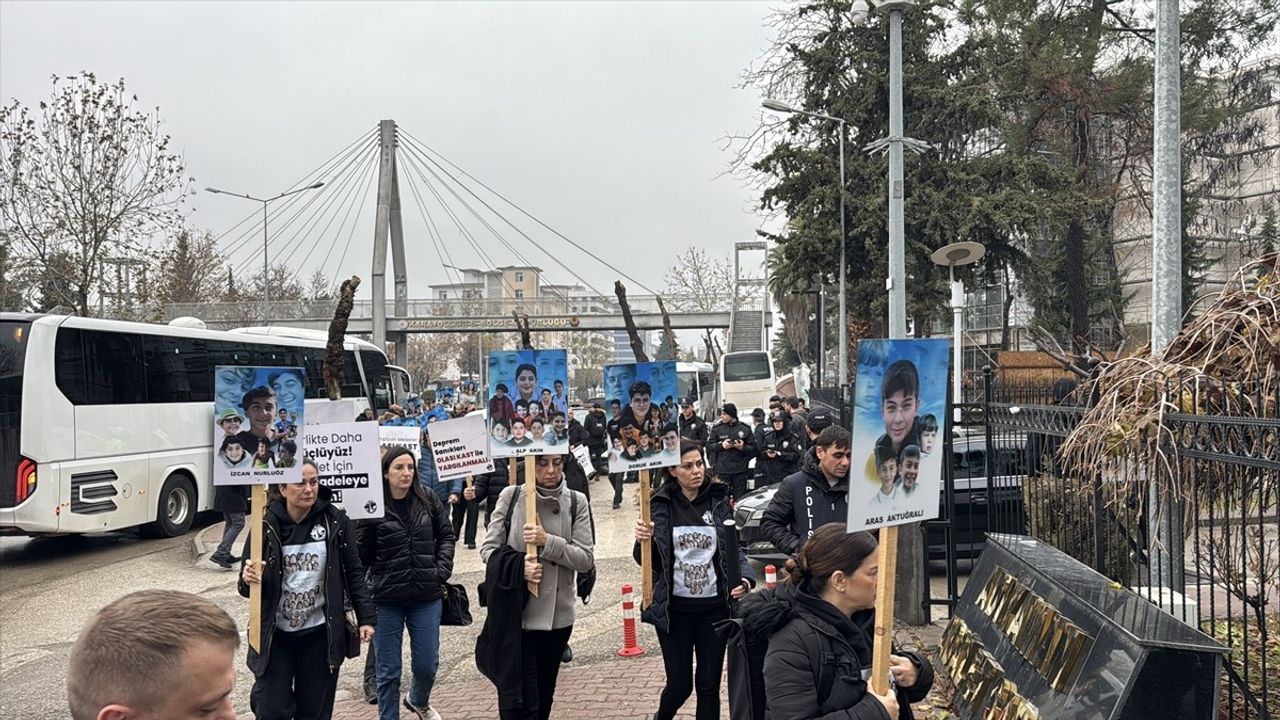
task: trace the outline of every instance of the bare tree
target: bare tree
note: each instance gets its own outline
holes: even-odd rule
[[[158,109],[144,110],[136,107],[137,97],[127,93],[123,79],[109,85],[99,83],[94,74],[86,72],[76,76],[54,77],[52,97],[31,110],[16,100],[0,109],[0,218],[13,258],[26,269],[28,287],[41,285],[56,294],[58,303],[72,306],[80,315],[90,314],[91,299],[101,286],[100,262],[110,257],[140,258],[144,250],[137,240],[181,225],[180,208],[192,191],[192,180],[184,175],[183,159],[169,150],[170,138],[163,131]],[[56,282],[42,282],[49,274],[56,274]]]
[[[467,348],[473,347],[468,336],[458,333],[434,333],[430,334],[413,334],[409,336],[408,347],[408,359],[404,366],[410,376],[414,388],[426,388],[431,381],[442,377],[452,368],[457,369],[460,365]]]
[[[727,258],[713,259],[702,249],[692,247],[676,258],[675,264],[668,270],[665,278],[666,288],[665,294],[666,302],[675,310],[681,312],[713,312],[726,310],[724,298],[733,294],[735,285],[733,265]],[[707,351],[707,361],[717,365],[723,341],[723,331],[706,329],[703,336],[703,343]]]

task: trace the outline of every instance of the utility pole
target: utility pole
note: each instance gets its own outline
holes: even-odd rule
[[[1157,0],[1156,6],[1153,210],[1151,330],[1152,356],[1160,356],[1179,330],[1182,315],[1181,198],[1180,109],[1180,21],[1178,0]],[[1149,484],[1148,539],[1150,586],[1162,585],[1180,593],[1184,592],[1182,506],[1174,500],[1172,492],[1160,493],[1161,479],[1171,482],[1153,465],[1147,468]]]

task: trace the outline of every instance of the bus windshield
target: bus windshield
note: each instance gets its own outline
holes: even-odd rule
[[[696,404],[699,393],[695,384],[697,375],[695,372],[677,372],[677,398],[692,398]]]
[[[723,375],[726,382],[766,380],[772,377],[772,371],[768,354],[763,352],[755,353],[729,354],[724,357]]]

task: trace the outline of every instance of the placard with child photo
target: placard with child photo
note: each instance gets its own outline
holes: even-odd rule
[[[676,368],[674,360],[610,365],[604,368],[606,399],[610,404],[617,401],[622,410],[616,428],[610,438],[609,469],[611,473],[624,473],[679,464],[679,446]]]
[[[512,457],[543,454],[567,454],[569,450],[568,442],[558,442],[552,427],[557,416],[567,420],[568,403],[566,391],[568,385],[566,349],[551,350],[503,350],[489,352],[487,381],[488,393],[488,425],[490,457]]]
[[[950,341],[946,339],[894,340],[876,339],[859,341],[849,493],[849,527],[851,531],[873,529],[938,517],[944,469],[939,429],[946,417]]]
[[[233,485],[299,482],[302,443],[299,431],[304,422],[304,372],[302,368],[272,367],[219,366],[215,369],[214,438],[213,479],[215,485]]]

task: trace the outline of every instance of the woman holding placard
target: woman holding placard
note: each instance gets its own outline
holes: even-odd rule
[[[418,717],[439,719],[429,702],[438,667],[439,643],[443,586],[452,573],[455,541],[446,505],[419,482],[413,455],[406,447],[390,447],[382,458],[383,482],[386,511],[381,519],[361,525],[359,536],[360,555],[369,570],[369,587],[377,612],[377,631],[374,638],[379,716],[380,720],[398,720],[401,703]],[[412,682],[409,692],[401,699],[400,692],[402,640],[407,627],[410,639]]]
[[[356,549],[352,524],[345,512],[330,503],[330,489],[318,485],[318,469],[311,460],[303,460],[300,483],[281,485],[263,514],[263,560],[259,563],[245,561],[238,589],[242,596],[249,597],[249,585],[262,583],[262,641],[260,650],[248,649],[247,664],[255,676],[250,705],[259,720],[291,720],[295,718],[329,718],[332,714],[340,666],[347,655],[343,597],[348,596],[357,616],[361,638],[366,642],[372,637],[375,614]]]
[[[653,601],[642,613],[642,620],[655,626],[661,647],[667,679],[653,720],[670,720],[696,689],[698,720],[714,720],[720,717],[720,683],[726,643],[714,630],[714,624],[730,617],[731,602],[743,597],[754,583],[754,574],[744,554],[729,551],[728,543],[737,543],[736,535],[723,524],[733,516],[727,486],[708,478],[701,444],[684,438],[680,443],[679,465],[664,468],[664,480],[651,499],[651,524],[636,520],[634,558],[640,563],[642,542],[653,540]],[[738,557],[737,567],[728,567],[732,557]]]
[[[879,696],[870,688],[878,565],[875,538],[866,531],[849,533],[843,523],[827,523],[817,529],[794,558],[787,561],[787,582],[793,590],[788,621],[769,638],[763,673],[769,717],[779,720],[835,716],[853,718],[908,720],[913,717],[909,703],[924,700],[933,682],[933,670],[924,656],[906,652],[890,655],[890,670],[897,689]]]

